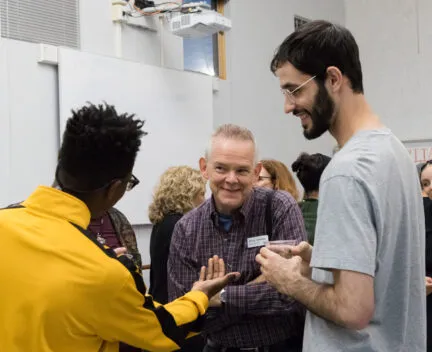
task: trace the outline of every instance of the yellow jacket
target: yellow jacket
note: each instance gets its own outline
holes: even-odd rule
[[[0,210],[0,231],[3,247],[0,264],[0,352],[117,352],[119,341],[150,351],[167,351],[177,349],[192,329],[193,323],[205,313],[208,305],[208,298],[203,292],[192,292],[164,306],[152,301],[150,296],[143,296],[137,289],[131,273],[116,259],[110,257],[76,227],[87,228],[90,220],[89,210],[83,202],[72,196],[50,187],[39,187],[23,204],[24,208]]]

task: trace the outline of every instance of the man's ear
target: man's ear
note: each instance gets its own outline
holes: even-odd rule
[[[259,177],[259,175],[262,169],[262,163],[260,162],[258,162],[255,167],[254,170],[254,176],[255,180],[253,181],[257,182]]]
[[[203,157],[202,156],[199,160],[199,167],[202,175],[207,181],[208,179],[207,161],[204,157]]]
[[[327,87],[330,91],[334,92],[339,91],[343,83],[344,77],[340,69],[334,66],[329,66],[326,71],[327,81],[328,87]]]

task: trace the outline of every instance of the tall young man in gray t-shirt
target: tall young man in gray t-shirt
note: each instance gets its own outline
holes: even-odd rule
[[[367,103],[363,94],[362,74],[358,47],[351,33],[346,28],[323,21],[314,21],[304,25],[285,39],[276,53],[270,68],[279,79],[285,98],[285,111],[299,117],[307,139],[317,138],[329,130],[341,148],[327,167],[321,179],[319,208],[314,248],[306,243],[288,249],[294,256],[288,260],[264,247],[256,258],[267,281],[282,293],[289,295],[305,305],[309,310],[305,327],[304,352],[367,351],[426,351],[425,316],[426,311],[425,300],[424,218],[419,183],[415,167],[404,147],[390,131],[382,125]]]

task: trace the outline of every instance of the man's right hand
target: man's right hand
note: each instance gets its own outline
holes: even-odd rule
[[[283,245],[269,246],[268,248],[272,251],[287,259],[289,259],[295,256],[298,256],[302,258],[301,273],[304,276],[310,278],[311,274],[311,270],[309,265],[311,260],[312,253],[313,247],[307,242],[304,241],[295,246]]]
[[[272,251],[277,253],[283,257],[289,258],[297,255],[298,256],[302,258],[305,262],[310,263],[312,256],[312,251],[313,247],[308,243],[303,241],[304,242],[300,242],[297,246],[274,246],[275,248],[272,247],[268,248],[272,250]],[[282,248],[278,251],[277,247],[281,247]]]

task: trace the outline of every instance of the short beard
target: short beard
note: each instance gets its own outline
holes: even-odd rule
[[[334,102],[330,96],[327,90],[322,82],[317,82],[318,87],[318,91],[315,97],[312,112],[310,115],[312,124],[310,130],[304,129],[303,133],[306,139],[311,140],[319,137],[327,131],[328,131],[331,125],[334,114],[335,109]]]

